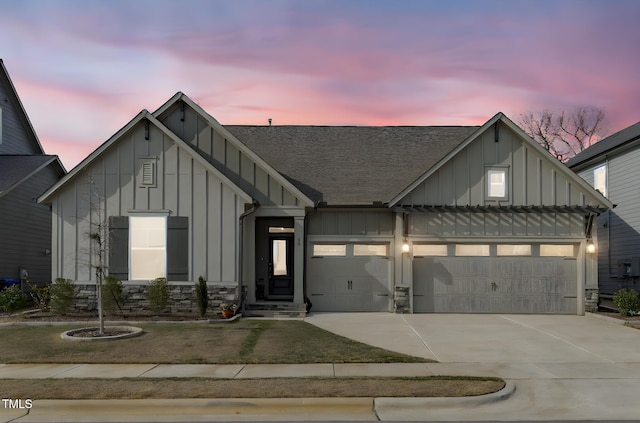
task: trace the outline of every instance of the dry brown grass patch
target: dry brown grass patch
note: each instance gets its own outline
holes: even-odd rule
[[[81,379],[5,380],[0,392],[3,398],[61,399],[158,399],[199,398],[295,398],[318,397],[456,397],[480,395],[495,392],[505,387],[504,381],[493,378],[453,378],[431,377],[424,378],[288,378],[227,380],[215,379],[121,379],[117,380],[95,379]]]

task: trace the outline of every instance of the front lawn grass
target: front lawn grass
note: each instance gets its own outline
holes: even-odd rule
[[[0,363],[108,363],[245,364],[352,363],[427,362],[431,360],[405,355],[366,345],[328,332],[302,321],[252,320],[241,320],[233,323],[217,324],[175,323],[152,323],[139,325],[145,332],[141,337],[112,341],[77,342],[60,339],[60,334],[67,330],[79,328],[78,325],[48,326],[0,326]]]
[[[117,380],[95,379],[52,379],[30,380],[5,380],[0,389],[1,398],[60,399],[151,399],[204,398],[277,398],[344,397],[458,397],[480,395],[496,392],[505,386],[504,381],[496,378],[477,378],[432,376],[420,378],[303,378],[240,379],[230,380],[193,378],[177,379],[121,379]]]

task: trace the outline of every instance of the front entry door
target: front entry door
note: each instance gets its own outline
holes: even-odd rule
[[[269,255],[268,272],[267,299],[277,299],[290,300],[294,294],[293,251],[293,234],[269,234]]]

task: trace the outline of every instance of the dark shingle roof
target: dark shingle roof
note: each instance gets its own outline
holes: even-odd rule
[[[324,201],[334,205],[371,204],[376,201],[388,202],[475,131],[479,127],[431,126],[420,127],[412,126],[384,127],[326,126],[259,126],[225,125],[226,129],[288,179],[314,202]]]
[[[22,180],[35,170],[49,162],[55,160],[56,156],[50,155],[0,155],[0,194]]]
[[[571,168],[612,150],[628,142],[640,138],[640,121],[600,141],[576,155],[567,162],[566,165]]]

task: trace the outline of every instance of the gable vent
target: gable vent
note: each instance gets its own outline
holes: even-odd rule
[[[151,186],[155,185],[155,162],[145,162],[142,166],[142,185]]]

